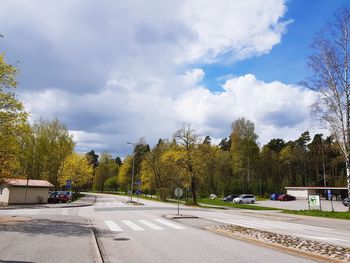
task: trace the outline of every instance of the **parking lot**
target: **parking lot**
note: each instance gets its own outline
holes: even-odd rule
[[[294,210],[307,210],[309,209],[307,200],[305,199],[298,199],[294,201],[273,201],[269,200],[263,201],[258,201],[253,205],[285,209]],[[341,201],[332,201],[333,205],[334,211],[341,212],[348,211],[348,208],[343,205]],[[321,199],[321,210],[326,211],[332,211],[332,206],[331,201],[323,199]]]

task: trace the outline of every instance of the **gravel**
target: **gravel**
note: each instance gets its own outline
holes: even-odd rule
[[[206,227],[210,230],[219,233],[221,233],[232,236],[237,238],[256,241],[260,242],[281,248],[288,248],[289,250],[297,252],[300,251],[309,255],[319,257],[328,260],[342,262],[350,262],[350,248],[347,248],[321,242],[309,240],[301,239],[301,238],[288,235],[274,233],[250,228],[243,227],[235,225],[217,225]]]

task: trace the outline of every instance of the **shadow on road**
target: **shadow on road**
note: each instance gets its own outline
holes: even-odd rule
[[[36,235],[40,235],[44,234],[44,235],[67,236],[82,236],[91,234],[90,230],[90,226],[88,224],[73,222],[60,221],[56,220],[44,219],[35,219],[33,220],[16,224],[6,224],[0,225],[0,231],[9,232],[27,233],[27,234],[35,236]]]

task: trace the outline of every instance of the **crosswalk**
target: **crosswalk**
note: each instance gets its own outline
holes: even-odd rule
[[[111,201],[113,202],[97,202],[93,205],[95,206],[100,207],[122,207],[127,206],[124,203],[116,201]]]
[[[215,221],[220,223],[236,225],[251,228],[275,229],[287,229],[292,230],[290,229],[300,230],[304,230],[325,231],[333,231],[333,229],[329,228],[312,226],[287,222],[282,222],[266,220],[257,220],[237,219],[212,219]]]
[[[186,228],[182,226],[169,221],[164,219],[154,218],[156,219],[150,219],[146,220],[146,219],[124,220],[117,221],[109,220],[105,220],[104,223],[108,228],[110,231],[115,232],[122,232],[131,230],[134,231],[140,231],[153,230],[160,231],[170,229],[181,230]]]

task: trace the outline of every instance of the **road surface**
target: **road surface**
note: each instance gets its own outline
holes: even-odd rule
[[[298,217],[277,214],[276,212],[261,212],[242,210],[227,210],[191,208],[182,206],[180,212],[187,215],[198,216],[198,220],[190,219],[172,220],[164,216],[177,214],[177,206],[172,204],[146,200],[142,200],[143,205],[135,205],[127,203],[128,197],[98,194],[94,206],[76,208],[0,210],[0,216],[23,216],[31,218],[30,221],[14,225],[0,225],[0,262],[20,261],[27,262],[96,262],[97,258],[94,246],[91,228],[96,229],[97,236],[102,255],[105,262],[165,262],[169,263],[184,262],[315,262],[310,259],[300,257],[247,242],[237,240],[222,236],[203,229],[204,225],[235,224],[275,232],[297,235],[310,239],[344,245],[350,247],[350,229],[348,221]]]

